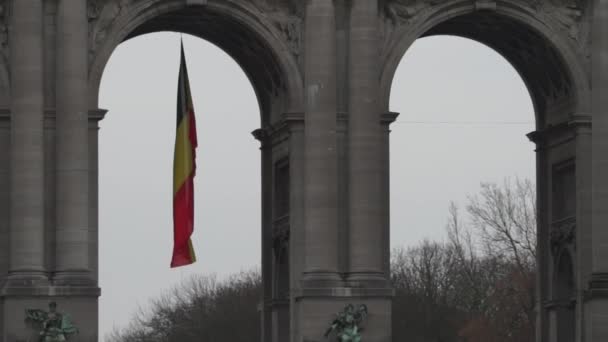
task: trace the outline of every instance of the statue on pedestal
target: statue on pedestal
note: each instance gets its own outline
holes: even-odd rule
[[[325,337],[328,337],[334,331],[338,342],[361,342],[362,340],[361,331],[363,330],[360,325],[367,316],[368,312],[367,306],[363,304],[359,305],[356,309],[351,303],[345,307],[343,311],[339,312],[329,328],[325,333]]]
[[[26,309],[26,321],[34,323],[40,326],[39,338],[38,342],[66,342],[70,335],[77,333],[78,329],[72,325],[69,315],[60,313],[56,311],[57,305],[54,301],[49,304],[49,312],[37,309]]]

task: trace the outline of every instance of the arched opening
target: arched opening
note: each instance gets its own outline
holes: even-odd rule
[[[391,237],[393,246],[416,244],[425,238],[440,240],[444,238],[449,205],[451,201],[464,205],[468,196],[476,192],[481,182],[501,183],[507,177],[534,178],[534,151],[526,135],[534,129],[532,102],[523,82],[511,65],[501,56],[487,47],[472,40],[451,36],[421,38],[408,50],[396,74],[391,97],[391,109],[401,114],[391,128]]]
[[[556,166],[572,162],[576,152],[574,148],[576,133],[572,124],[578,112],[586,108],[587,83],[576,78],[580,69],[577,58],[573,58],[568,43],[560,40],[536,19],[517,9],[504,7],[490,10],[459,6],[438,5],[436,10],[418,10],[423,20],[397,18],[386,25],[392,26],[386,30],[386,63],[383,73],[382,93],[387,112],[399,112],[400,116],[391,128],[391,246],[417,245],[424,237],[447,241],[444,231],[450,201],[456,201],[466,208],[467,196],[479,192],[481,182],[501,183],[507,177],[518,176],[535,180],[537,196],[534,200],[538,217],[534,225],[539,237],[538,259],[535,245],[530,260],[538,260],[540,297],[535,296],[533,286],[521,298],[529,314],[520,321],[532,326],[537,321],[542,335],[547,336],[554,326],[545,307],[535,314],[534,305],[550,300],[547,275],[551,260],[548,244],[550,232],[560,219],[551,215],[551,210],[558,210],[560,198],[575,198],[575,188],[564,189],[568,193],[556,195],[552,191],[561,180],[556,175]],[[475,334],[487,340],[487,323],[483,317],[467,326],[462,322],[449,321],[470,335],[471,329],[476,329]],[[508,271],[509,280],[499,286],[517,281],[534,283],[534,276],[528,273]],[[396,77],[398,69],[408,70],[409,84],[401,85]],[[426,252],[432,251],[435,246],[426,246],[410,260],[415,263]],[[426,69],[408,63],[417,60],[436,64]],[[464,89],[477,82],[478,88],[464,96]],[[534,326],[523,329],[534,339]],[[429,253],[436,257],[437,267],[442,268],[439,254]],[[455,64],[468,58],[476,61],[468,64]],[[508,328],[497,325],[506,335],[511,333]],[[451,297],[462,300],[464,292]],[[424,56],[422,50],[426,45],[430,48]],[[394,320],[393,327],[405,326]],[[397,16],[406,14],[396,11]],[[446,78],[435,78],[438,74]]]
[[[111,109],[100,125],[99,137],[100,233],[100,286],[104,291],[101,298],[101,337],[115,324],[124,326],[140,304],[144,305],[151,298],[193,275],[216,274],[220,279],[243,269],[259,268],[260,258],[260,193],[259,144],[249,133],[259,126],[258,107],[254,92],[247,78],[233,60],[216,47],[196,37],[184,36],[184,42],[197,120],[199,140],[197,160],[198,168],[195,180],[195,232],[193,239],[198,262],[190,267],[174,270],[168,268],[172,245],[172,164],[175,129],[175,94],[179,56],[180,35],[176,33],[157,33],[142,36],[124,43],[114,53],[105,71],[100,92],[100,107]],[[141,253],[133,253],[134,244],[140,247]],[[238,101],[232,101],[232,94],[238,94]]]
[[[217,263],[216,267],[208,269],[225,275],[227,267],[215,260],[229,257],[232,250],[248,250],[262,255],[250,257],[248,261],[232,260],[232,272],[238,264],[257,265],[260,259],[264,285],[260,308],[263,333],[289,337],[289,301],[285,299],[292,280],[289,270],[289,190],[289,153],[286,140],[278,138],[285,134],[284,114],[300,110],[301,82],[293,55],[285,45],[277,28],[254,18],[261,12],[254,12],[250,5],[227,3],[209,3],[204,6],[187,6],[181,1],[149,1],[146,6],[122,6],[111,3],[96,15],[91,36],[94,53],[90,76],[90,100],[92,105],[113,110],[98,93],[119,91],[119,87],[100,85],[110,57],[121,43],[126,42],[115,54],[120,54],[131,44],[148,44],[150,60],[137,67],[127,66],[115,76],[122,79],[132,71],[140,70],[151,83],[165,72],[154,69],[166,67],[179,51],[174,39],[172,51],[159,51],[155,39],[162,36],[155,32],[172,31],[193,35],[219,47],[224,61],[230,55],[231,70],[240,67],[238,78],[242,84],[245,75],[249,82],[248,98],[230,98],[238,91],[225,75],[216,73],[207,81],[205,73],[212,74],[207,55],[186,56],[189,65],[199,128],[199,169],[197,179],[201,182],[197,206],[209,206],[194,215],[202,222],[194,230],[208,250],[198,251],[201,266]],[[143,113],[138,119],[128,113],[116,121],[116,126],[133,125],[151,129],[138,138],[130,150],[144,149],[158,143],[159,153],[142,162],[150,162],[168,157],[166,151],[172,149],[171,137],[174,126],[174,106],[166,113],[155,115],[141,111],[137,103],[151,97],[150,104],[165,96],[174,102],[174,90],[161,92],[158,87],[155,94],[146,94],[139,100],[132,101],[126,110]],[[132,175],[147,195],[145,201],[152,202],[167,191],[157,191],[151,186],[145,186],[145,177]],[[141,206],[138,215],[155,225],[166,221],[166,217],[154,219],[158,213],[148,212]],[[252,178],[261,179],[261,185],[244,194],[240,188]],[[104,155],[104,146],[100,145],[101,161],[113,169],[118,161],[110,162],[109,151]],[[211,46],[193,37],[184,40],[195,51],[199,45]],[[134,204],[110,200],[105,203],[116,210]],[[261,142],[261,171],[243,171],[257,169],[259,162],[242,164],[258,157]],[[258,148],[251,150],[251,132],[257,127],[263,127],[254,132]],[[127,146],[114,158],[131,159]],[[243,215],[244,205],[257,211],[257,216]],[[139,68],[154,61],[157,65],[143,72]],[[232,225],[232,229],[225,230],[229,218],[241,223]],[[252,233],[251,227],[262,230],[249,239],[242,239]],[[205,173],[206,168],[221,177],[220,181]],[[218,187],[213,197],[205,197],[211,187]],[[92,132],[93,149],[97,148],[97,132]],[[108,182],[120,184],[126,179],[108,178]],[[165,179],[172,166],[165,163]],[[102,120],[100,137],[106,140]],[[237,135],[243,144],[231,144]],[[149,268],[167,268],[166,262]],[[207,106],[216,102],[216,112]],[[224,119],[223,123],[212,122],[213,118]],[[225,96],[215,94],[223,87]],[[108,118],[108,129],[112,124],[113,118]],[[212,230],[225,229],[221,235]],[[162,127],[163,132],[155,130],[153,126]],[[205,162],[214,153],[216,159]],[[248,157],[244,158],[242,149],[246,149]],[[258,104],[253,106],[253,93]],[[116,290],[120,292],[121,285],[116,283]],[[102,174],[101,187],[106,185]],[[107,288],[103,293],[107,294],[113,288]],[[93,157],[96,166],[96,152]],[[104,223],[102,211],[102,231]]]

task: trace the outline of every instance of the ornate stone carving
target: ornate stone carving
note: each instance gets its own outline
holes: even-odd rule
[[[286,42],[290,52],[295,56],[299,56],[301,52],[303,11],[302,1],[288,0],[247,0],[258,8],[261,13],[270,21],[277,30],[280,36],[279,38]]]
[[[291,53],[296,56],[299,56],[301,52],[301,48],[302,32],[301,34],[302,21],[300,17],[294,16],[287,16],[283,17],[278,17],[274,18],[274,24],[278,29],[282,37],[281,37],[286,43]]]
[[[284,255],[287,251],[289,246],[290,233],[289,224],[289,220],[288,215],[275,221],[273,230],[272,235],[272,242],[276,260],[281,260]]]
[[[580,26],[586,6],[585,1],[577,0],[555,0],[545,1],[535,0],[532,6],[547,16],[552,18],[568,33],[570,37],[576,41],[579,41],[585,37],[581,37],[581,28]]]
[[[554,19],[564,30],[568,32],[570,37],[577,41],[585,41],[588,34],[588,28],[581,27],[581,22],[587,7],[588,0],[516,0],[521,3],[546,16]],[[446,0],[385,0],[384,5],[384,13],[389,23],[394,26],[407,24],[415,17],[425,10],[437,5],[446,3]],[[474,3],[478,9],[495,9],[497,5],[495,0],[478,0]]]
[[[575,233],[576,227],[575,219],[571,218],[554,223],[551,230],[550,235],[551,252],[554,257],[558,255],[560,251],[570,245],[574,246],[576,235]]]
[[[385,2],[384,11],[386,16],[393,25],[397,25],[409,22],[409,20],[424,10],[438,4],[446,2],[442,0],[388,0]]]
[[[90,25],[89,33],[90,53],[92,56],[100,44],[104,41],[111,26],[124,10],[134,0],[88,0],[88,7],[87,12]]]

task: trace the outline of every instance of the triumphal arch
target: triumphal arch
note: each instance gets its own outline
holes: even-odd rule
[[[417,38],[435,35],[456,35],[476,40],[496,50],[516,68],[527,86],[535,107],[536,131],[529,135],[537,150],[538,217],[537,341],[608,341],[608,0],[87,0],[0,0],[0,340],[4,342],[31,341],[32,332],[24,323],[25,308],[45,308],[51,300],[72,316],[80,331],[72,341],[98,341],[98,151],[98,123],[109,109],[98,108],[99,83],[106,63],[119,43],[146,33],[168,30],[193,34],[218,45],[239,63],[255,88],[261,113],[260,128],[254,134],[261,144],[262,190],[262,268],[264,287],[260,310],[264,342],[319,341],[335,313],[349,303],[369,306],[364,342],[391,342],[391,305],[393,293],[389,283],[389,125],[398,118],[388,105],[391,94],[391,82],[400,60]]]

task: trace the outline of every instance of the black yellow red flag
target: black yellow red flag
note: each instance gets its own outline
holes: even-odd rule
[[[174,245],[171,264],[171,268],[193,264],[196,260],[191,238],[194,226],[194,192],[193,181],[196,169],[195,154],[197,146],[197,136],[194,110],[189,83],[188,74],[182,41],[178,86],[177,113],[177,125],[174,156],[173,197]]]

